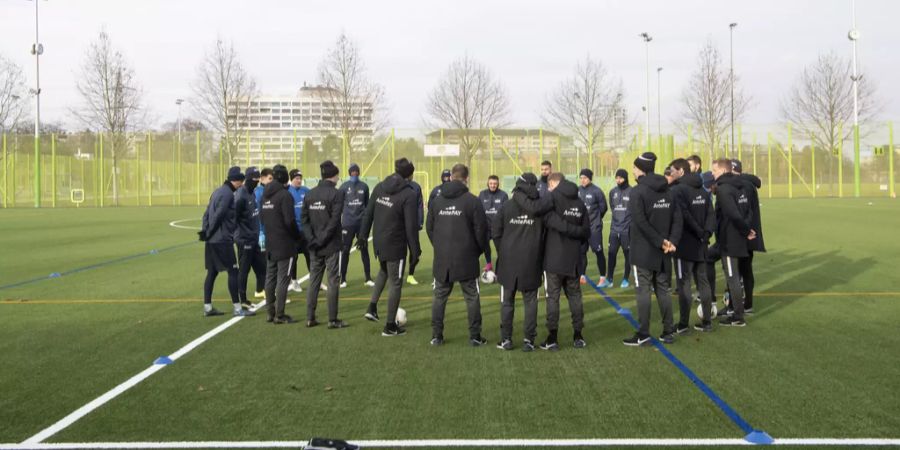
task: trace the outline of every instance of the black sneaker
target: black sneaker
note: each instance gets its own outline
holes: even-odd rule
[[[274,316],[267,316],[266,322],[268,323],[272,323],[274,320]]]
[[[256,313],[252,311],[245,309],[242,308],[237,310],[233,311],[233,316],[236,317],[251,317],[256,315]]]
[[[623,344],[627,346],[641,346],[645,344],[650,342],[651,338],[650,336],[642,336],[636,332],[632,337],[622,340]]]
[[[240,303],[242,309],[247,310],[251,309],[253,305],[250,301],[246,300],[245,300]]]
[[[728,317],[723,319],[719,321],[719,326],[725,326],[742,327],[746,326],[746,321],[737,319],[732,316]]]
[[[287,315],[282,315],[282,316],[274,318],[273,322],[275,325],[282,324],[291,324],[296,323],[296,319],[295,321],[291,316]]]
[[[713,328],[711,322],[707,322],[705,321],[702,323],[698,323],[693,326],[694,330],[702,332],[709,332],[713,331]]]
[[[559,350],[559,346],[557,342],[555,341],[551,341],[547,340],[543,342],[542,342],[539,347],[543,350],[552,351],[557,351]]]
[[[690,329],[689,325],[685,324],[683,325],[679,323],[676,327],[675,333],[678,334],[683,334],[687,333],[691,330]]]
[[[510,339],[502,339],[496,346],[497,348],[503,350],[511,350],[513,349],[513,345]]]
[[[733,315],[733,310],[731,310],[727,308],[723,309],[720,309],[717,314],[717,317],[727,317]]]
[[[665,344],[674,344],[675,340],[675,338],[674,333],[669,332],[671,333],[664,333],[659,336],[659,340]]]
[[[484,338],[480,336],[470,338],[470,345],[474,347],[479,347],[487,344],[488,341]]]
[[[587,344],[582,335],[580,331],[576,331],[573,335],[573,344],[576,349],[581,349],[585,348]]]
[[[371,303],[370,304],[367,311],[364,315],[364,319],[365,318],[370,321],[377,322],[380,320],[377,311],[377,307]]]
[[[444,341],[443,337],[441,336],[435,336],[437,337],[433,337],[430,341],[430,345],[433,346],[439,346],[443,345]]]
[[[405,335],[405,329],[399,326],[394,323],[388,323],[384,328],[382,332],[382,336],[389,337],[400,336]]]
[[[339,320],[329,321],[327,328],[330,329],[336,329],[345,328],[349,326],[347,323],[342,320],[338,319]]]
[[[523,344],[522,351],[525,352],[530,352],[534,351],[535,347],[532,340],[526,339],[523,340]]]
[[[314,318],[313,320],[309,320],[306,322],[306,326],[307,328],[311,328],[316,326],[319,325],[319,321],[318,323]]]
[[[204,311],[204,316],[207,317],[220,316],[224,315],[224,313],[215,309],[216,308],[212,308],[208,311]]]

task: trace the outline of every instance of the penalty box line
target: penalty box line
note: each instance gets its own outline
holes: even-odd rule
[[[79,408],[50,426],[44,429],[22,442],[23,448],[31,448],[63,430],[90,413],[161,370],[207,341],[226,330],[243,319],[243,315],[230,319],[187,344],[170,355],[158,358],[152,365],[110,390]],[[265,301],[253,304],[252,311],[256,311],[264,305]],[[309,279],[310,274],[308,273],[297,280],[301,283]],[[351,249],[351,253],[357,249],[355,247]]]
[[[773,444],[773,438],[763,431],[756,429],[751,425],[680,360],[676,357],[657,339],[651,336],[652,345],[671,363],[683,374],[705,395],[736,425],[745,433],[744,441],[753,444]],[[587,281],[594,290],[610,305],[616,309],[617,313],[627,320],[635,330],[639,329],[639,324],[629,309],[624,308],[588,277]]]

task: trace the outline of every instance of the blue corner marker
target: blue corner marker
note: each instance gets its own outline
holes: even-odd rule
[[[161,356],[154,361],[154,365],[169,365],[173,363],[174,361],[167,356]]]
[[[624,316],[627,315],[631,315],[631,311],[630,310],[626,308],[620,307],[621,308],[617,309],[617,313]]]
[[[49,274],[48,278],[57,278],[61,277],[61,273],[57,272],[52,272],[54,273]]]
[[[744,440],[750,443],[758,445],[769,445],[774,444],[774,439],[769,435],[765,432],[760,430],[755,430],[745,436]]]

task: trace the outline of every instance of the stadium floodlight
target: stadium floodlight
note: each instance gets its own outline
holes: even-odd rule
[[[657,93],[658,105],[657,109],[658,117],[658,135],[661,139],[662,135],[661,130],[661,72],[663,71],[663,67],[657,67],[657,74],[658,88]]]
[[[182,136],[182,123],[181,106],[184,102],[184,100],[180,98],[175,99],[175,103],[178,107],[177,126],[177,131],[178,135],[179,145],[180,147]]]
[[[730,117],[731,139],[730,151],[732,158],[735,154],[735,143],[734,120],[734,76],[733,53],[733,32],[737,25],[736,21],[729,24],[730,42]]]
[[[34,205],[36,209],[41,207],[41,186],[40,135],[40,80],[39,57],[44,53],[44,48],[39,39],[39,0],[30,0],[34,1],[35,11],[35,40],[31,47],[31,54],[35,56],[35,88],[30,91],[35,97],[34,154],[34,173],[38,175],[33,177],[34,189]]]
[[[647,146],[647,151],[650,151],[651,147],[650,138],[650,112],[649,108],[650,100],[650,75],[649,52],[649,43],[654,39],[647,32],[643,32],[639,35],[645,43],[645,55],[646,59],[645,63],[646,73],[646,97],[645,102],[646,106],[644,107],[646,128],[645,135]]]
[[[860,37],[860,33],[856,27],[855,12],[855,1],[851,0],[851,28],[848,34],[848,38],[851,42],[852,54],[852,73],[851,78],[852,82],[853,104],[854,136],[854,197],[860,197],[860,156],[859,146],[858,97],[858,84],[862,76],[858,72],[857,49],[857,42]]]

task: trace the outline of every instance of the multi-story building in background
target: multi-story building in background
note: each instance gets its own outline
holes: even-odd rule
[[[267,96],[254,98],[246,103],[235,105],[232,113],[238,117],[240,122],[238,127],[244,131],[249,139],[242,139],[241,146],[236,156],[237,164],[261,166],[279,161],[283,162],[290,161],[294,156],[294,152],[301,152],[308,138],[318,150],[327,136],[332,135],[340,139],[342,132],[339,103],[326,87],[318,86],[308,86],[304,84],[299,90],[296,96],[288,97]],[[371,142],[374,132],[372,105],[359,102],[349,109],[355,114],[348,122],[355,133],[350,143],[350,148],[359,148],[367,145]]]

